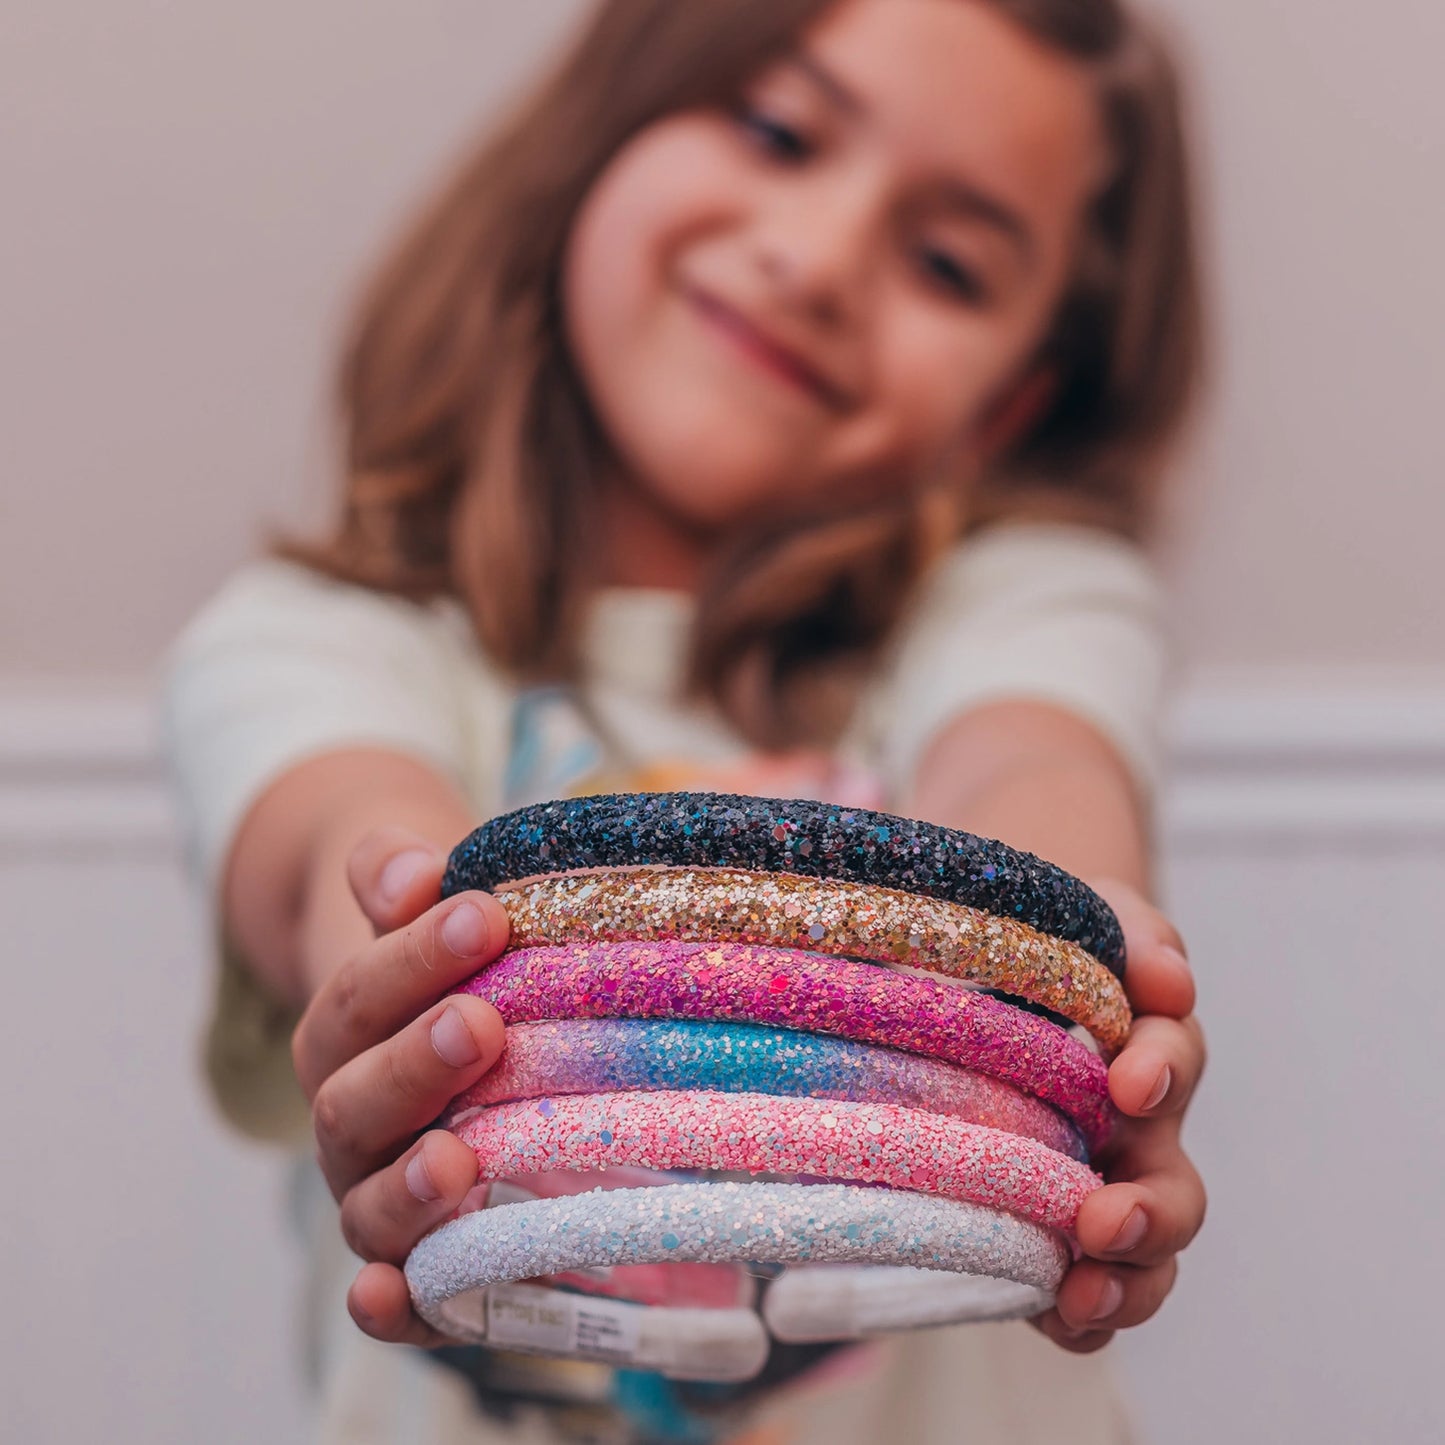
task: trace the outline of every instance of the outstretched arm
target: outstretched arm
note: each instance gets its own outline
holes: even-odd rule
[[[304,761],[277,780],[250,810],[231,852],[224,885],[226,927],[250,967],[279,995],[306,1009],[293,1039],[294,1068],[311,1105],[319,1163],[341,1208],[342,1232],[366,1264],[351,1291],[350,1307],[361,1328],[381,1339],[433,1344],[438,1338],[412,1312],[400,1266],[417,1238],[451,1215],[476,1180],[474,1152],[444,1130],[422,1133],[448,1102],[492,1066],[502,1049],[502,1020],[484,1000],[448,994],[503,950],[508,918],[496,900],[477,892],[439,902],[446,852],[475,823],[467,804],[438,773],[401,754],[357,748]]]
[[[999,839],[1042,856],[1090,882],[1112,904],[1124,928],[1128,954],[1125,986],[1137,1018],[1129,1041],[1109,1070],[1111,1096],[1125,1117],[1106,1155],[1095,1161],[1107,1180],[1079,1212],[1078,1237],[1084,1256],[1065,1277],[1056,1307],[1035,1321],[1054,1341],[1073,1351],[1091,1351],[1108,1342],[1116,1329],[1141,1323],[1155,1313],[1175,1282],[1176,1256],[1198,1232],[1206,1209],[1202,1182],[1180,1146],[1182,1117],[1205,1063],[1204,1037],[1192,1013],[1196,994],[1179,933],[1151,903],[1147,834],[1143,811],[1126,769],[1105,739],[1073,714],[1044,704],[1024,701],[992,704],[964,714],[942,732],[925,753],[903,812]]]

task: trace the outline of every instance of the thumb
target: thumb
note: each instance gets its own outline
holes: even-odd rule
[[[355,898],[378,935],[388,933],[412,921],[440,901],[441,880],[446,866],[446,853],[424,836],[403,828],[387,826],[376,829],[366,834],[351,852],[347,865],[348,880]]]

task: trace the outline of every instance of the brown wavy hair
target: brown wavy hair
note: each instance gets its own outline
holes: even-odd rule
[[[589,563],[593,480],[608,453],[566,346],[558,299],[564,248],[582,200],[614,155],[639,129],[677,109],[728,103],[758,68],[784,53],[833,0],[605,0],[560,63],[425,207],[363,293],[339,373],[345,485],[340,524],[323,544],[281,543],[278,551],[341,579],[419,600],[459,597],[489,658],[519,681],[578,680],[580,622],[595,579]],[[922,575],[963,530],[1016,514],[1075,518],[1137,536],[1146,527],[1159,468],[1182,423],[1199,374],[1201,319],[1188,168],[1176,71],[1159,39],[1115,0],[986,0],[1034,35],[1093,69],[1116,164],[1094,200],[1074,276],[1035,361],[1053,382],[1038,421],[979,478],[928,477],[842,512],[790,516],[723,544],[700,593],[688,685],[758,747],[831,742],[845,723],[860,683],[899,623]]]

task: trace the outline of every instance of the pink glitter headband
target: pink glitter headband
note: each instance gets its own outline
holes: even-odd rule
[[[486,1106],[550,1096],[619,1091],[696,1090],[731,1093],[753,1093],[892,1104],[916,1108],[1028,1137],[1081,1161],[1088,1157],[1078,1130],[1056,1110],[1031,1095],[991,1077],[937,1059],[813,1033],[724,1022],[621,1019],[586,1019],[513,1024],[507,1029],[505,1047],[498,1064],[449,1105],[437,1124],[450,1129]]]
[[[942,982],[841,959],[825,959],[788,950],[741,944],[609,943],[518,950],[463,984],[463,990],[491,1001],[507,1023],[576,1018],[720,1019],[774,1025],[887,1046],[944,1060],[1012,1084],[1058,1108],[1079,1127],[1092,1153],[1107,1143],[1115,1120],[1104,1061],[1057,1026],[989,997]]]
[[[999,917],[962,904],[857,882],[730,869],[646,867],[597,870],[498,886],[497,895],[510,916],[512,947],[618,940],[736,942],[796,948],[815,953],[916,968],[1030,1000],[1087,1028],[1110,1057],[1124,1045],[1133,1018],[1119,979],[1079,946],[1043,933],[1018,920]]]
[[[662,1092],[597,1094],[497,1105],[463,1121],[452,1132],[476,1152],[482,1180],[561,1169],[585,1171],[619,1165],[661,1170],[700,1169],[817,1176],[835,1182],[879,1184],[1004,1210],[1066,1233],[1071,1232],[1081,1203],[1102,1181],[1087,1167],[1029,1139],[904,1107],[745,1094]]]

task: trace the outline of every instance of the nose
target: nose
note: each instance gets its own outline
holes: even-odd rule
[[[805,183],[796,177],[778,190],[762,217],[756,234],[754,259],[778,305],[817,323],[835,328],[856,318],[863,307],[872,276],[879,225],[875,190],[864,177],[832,176]]]

